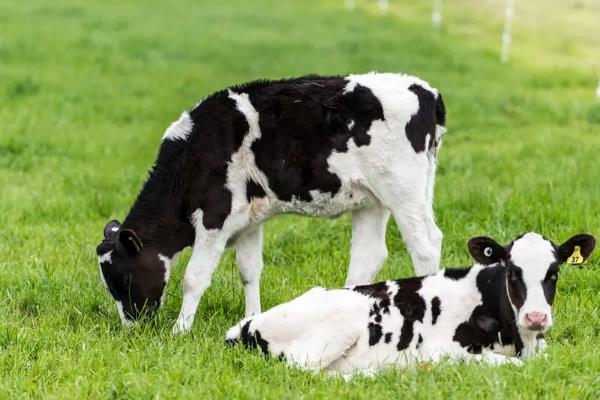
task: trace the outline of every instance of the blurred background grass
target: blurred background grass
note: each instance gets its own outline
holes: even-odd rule
[[[557,325],[551,334],[549,359],[532,362],[522,369],[455,366],[426,371],[390,372],[375,380],[358,380],[351,384],[295,371],[247,352],[224,348],[221,335],[243,314],[243,298],[232,251],[227,253],[202,303],[192,336],[171,339],[169,333],[180,306],[181,276],[190,251],[181,257],[168,290],[171,295],[156,321],[129,332],[121,331],[113,304],[99,282],[94,250],[107,219],[124,218],[152,163],[162,134],[172,120],[207,94],[231,84],[262,78],[276,78],[308,74],[343,74],[373,70],[405,72],[423,77],[442,91],[448,107],[448,130],[442,150],[434,206],[444,235],[443,265],[468,265],[465,243],[471,235],[488,234],[506,242],[525,230],[537,230],[558,241],[583,230],[600,236],[600,102],[594,97],[600,68],[600,3],[592,0],[516,1],[510,63],[499,63],[504,1],[444,0],[442,27],[436,31],[431,26],[431,2],[391,1],[388,12],[381,11],[375,1],[356,1],[354,11],[345,10],[343,1],[319,1],[139,2],[62,0],[58,2],[8,0],[0,3],[0,379],[0,397],[211,397],[373,397],[408,396],[420,398],[521,396],[593,397],[600,392],[600,310],[600,270],[597,256],[582,270],[563,270],[557,300]],[[318,220],[287,216],[274,219],[266,225],[262,298],[266,309],[317,285],[334,287],[343,284],[348,260],[350,227],[348,215],[337,220]],[[379,280],[412,275],[409,258],[392,221],[386,237],[391,256],[378,276]]]

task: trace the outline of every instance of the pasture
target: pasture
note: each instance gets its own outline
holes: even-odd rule
[[[95,250],[108,219],[123,219],[146,177],[164,131],[172,121],[206,95],[225,86],[259,78],[377,71],[399,71],[421,76],[442,91],[446,103],[448,132],[441,150],[434,204],[439,225],[445,235],[441,263],[446,266],[471,265],[465,246],[470,236],[485,234],[504,242],[527,230],[539,231],[558,243],[581,231],[600,236],[600,102],[595,97],[600,59],[600,6],[592,0],[517,3],[510,63],[499,63],[503,0],[444,2],[444,20],[439,31],[431,29],[431,2],[392,2],[386,14],[372,1],[356,1],[357,9],[346,11],[342,0],[193,2],[186,0],[141,2],[62,0],[56,2],[7,0],[0,3],[0,398],[357,398],[600,398],[600,250],[583,267],[563,266],[554,307],[555,325],[548,336],[547,358],[532,360],[522,367],[492,367],[473,364],[447,365],[386,372],[374,378],[359,377],[348,383],[339,378],[302,372],[247,350],[226,347],[222,335],[243,315],[243,293],[232,250],[226,253],[202,302],[191,335],[174,337],[170,333],[181,303],[181,278],[190,250],[181,255],[168,288],[167,301],[155,319],[129,330],[122,329],[113,301],[100,282]],[[350,217],[322,220],[285,216],[266,223],[262,288],[263,310],[288,300],[317,285],[337,287],[344,283],[349,257]],[[410,277],[413,268],[393,221],[388,226],[387,242],[390,255],[377,279]]]

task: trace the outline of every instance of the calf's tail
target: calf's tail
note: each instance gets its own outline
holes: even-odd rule
[[[261,332],[251,323],[254,322],[254,316],[243,320],[239,323],[228,330],[225,337],[226,343],[232,345],[240,343],[249,348],[253,348],[258,349],[266,355],[269,355],[269,342],[263,338]]]
[[[225,336],[225,340],[226,344],[233,345],[237,344],[240,340],[242,333],[242,329],[247,323],[251,322],[251,318],[247,318],[242,320],[237,324],[233,326],[226,332]]]

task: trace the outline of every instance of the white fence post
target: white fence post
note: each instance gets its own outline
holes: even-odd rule
[[[385,11],[387,11],[389,7],[389,1],[387,0],[379,0],[378,2],[380,10]]]
[[[442,4],[442,0],[433,0],[433,4],[432,21],[434,28],[439,29],[440,26],[442,21],[442,9],[441,11]]]
[[[501,63],[507,63],[509,59],[509,55],[511,40],[511,35],[512,21],[514,14],[514,0],[507,0],[507,4],[506,6],[505,13],[504,30],[502,36],[502,46]]]

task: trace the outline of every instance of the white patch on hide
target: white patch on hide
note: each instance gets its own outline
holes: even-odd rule
[[[113,250],[111,250],[97,257],[100,264],[105,263],[112,263],[111,255],[112,255]]]
[[[158,257],[160,261],[162,261],[165,267],[165,271],[164,280],[165,284],[168,283],[172,266],[176,261],[178,253],[176,253],[170,258],[162,254],[158,254]]]
[[[170,277],[170,273],[173,265],[175,264],[178,254],[179,253],[176,253],[170,258],[161,254],[158,254],[158,258],[162,261],[165,267],[165,271],[164,276],[165,287],[163,288],[163,292],[160,299],[161,306],[164,302],[164,298],[166,294],[166,286],[168,283]]]
[[[185,140],[193,128],[194,124],[188,112],[183,111],[179,119],[171,124],[166,131],[163,137],[163,140]]]
[[[261,133],[259,123],[259,114],[253,106],[247,93],[238,93],[228,90],[229,97],[236,102],[236,107],[245,117],[249,126],[249,129],[244,138],[240,147],[231,157],[227,170],[227,181],[226,185],[232,194],[232,204],[231,213],[233,214],[241,210],[247,209],[249,216],[255,221],[261,221],[267,217],[269,206],[269,197],[275,197],[268,187],[268,180],[264,173],[256,166],[255,157],[254,153],[251,148],[252,143],[261,137]],[[260,204],[252,209],[248,208],[248,202],[246,194],[247,181],[252,180],[261,186],[267,194]]]
[[[99,256],[98,257],[99,272],[101,280],[105,288],[108,290],[108,286],[102,271],[102,263],[107,263],[112,264],[112,260],[111,257],[113,249]]]

